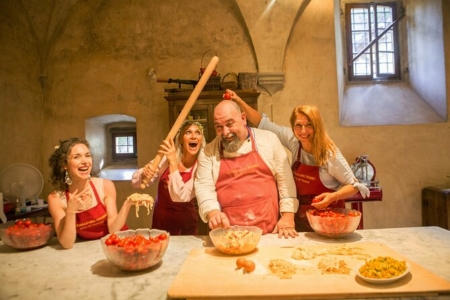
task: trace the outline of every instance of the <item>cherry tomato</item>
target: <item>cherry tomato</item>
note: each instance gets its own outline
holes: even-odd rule
[[[238,258],[236,261],[237,268],[240,269],[244,267],[246,262],[248,261],[244,258]]]
[[[30,219],[26,219],[24,222],[25,227],[30,227],[32,225],[32,221]]]
[[[226,91],[223,95],[223,99],[227,100],[231,100],[231,93],[227,92]]]
[[[256,266],[255,267],[255,263],[251,260],[247,260],[245,263],[244,267],[243,267],[245,272],[249,273],[254,271]]]
[[[159,235],[158,238],[160,240],[166,240],[167,239],[167,235],[164,233],[163,233]]]
[[[315,197],[312,201],[312,203],[316,203],[321,202],[321,200]]]

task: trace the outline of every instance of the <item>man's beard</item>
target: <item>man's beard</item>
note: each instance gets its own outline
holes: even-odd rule
[[[230,152],[236,152],[241,146],[243,142],[239,140],[239,139],[235,133],[231,133],[227,136],[229,137],[231,136],[234,138],[230,141],[231,140],[226,140],[224,136],[222,136],[222,141],[225,151]]]

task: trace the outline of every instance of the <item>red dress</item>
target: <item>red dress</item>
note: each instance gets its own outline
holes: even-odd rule
[[[225,158],[223,154],[223,147],[220,147],[221,162],[216,188],[218,200],[221,206],[222,212],[226,214],[231,225],[256,226],[262,229],[263,234],[270,233],[274,230],[279,217],[278,196],[278,191],[275,178],[256,150],[254,139],[249,129],[249,133],[252,144],[252,151],[241,156]]]
[[[107,221],[107,217],[106,206],[102,203],[95,187],[91,180],[89,182],[95,196],[96,204],[95,206],[87,210],[80,212],[76,214],[76,231],[78,236],[84,239],[98,239],[108,234],[109,232]],[[69,193],[67,189],[66,194],[67,203],[69,200]],[[125,225],[121,230],[126,230],[129,228]]]
[[[168,187],[169,177],[168,179],[169,171],[169,166],[164,172],[161,177],[158,184],[158,196],[156,200],[153,217],[152,226],[154,228],[168,231],[172,235],[197,235],[198,213],[195,204],[196,199],[194,198],[187,202],[174,202],[171,198]],[[180,172],[184,183],[191,179],[195,164],[189,172]]]
[[[311,204],[314,197],[326,192],[335,192],[335,191],[324,186],[320,179],[318,166],[312,166],[301,164],[300,160],[302,147],[300,142],[300,147],[298,153],[297,158],[292,167],[292,169],[297,191],[297,195],[300,205],[295,218],[296,230],[300,232],[308,231],[312,232],[313,230],[309,224],[306,215],[306,211],[310,209],[315,209]],[[345,204],[344,200],[340,200],[336,203],[332,203],[329,207],[335,207],[344,208]]]

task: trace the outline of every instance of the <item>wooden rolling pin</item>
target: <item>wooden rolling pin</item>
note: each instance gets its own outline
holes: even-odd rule
[[[210,77],[212,73],[215,69],[218,63],[219,59],[216,55],[211,60],[198,82],[179,115],[176,120],[170,131],[165,139],[166,142],[174,138],[176,134],[187,117],[191,109]],[[158,153],[154,159],[152,165],[154,171],[158,166],[163,156]],[[145,189],[147,186],[147,184],[150,179],[142,174],[142,178],[141,189]]]

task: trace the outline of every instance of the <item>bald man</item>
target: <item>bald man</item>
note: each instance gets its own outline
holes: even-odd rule
[[[217,137],[200,152],[198,159],[198,167],[194,184],[201,218],[211,229],[220,228],[226,228],[234,225],[255,226],[262,228],[263,234],[272,233],[278,233],[279,237],[295,237],[299,235],[295,230],[294,217],[298,207],[295,184],[288,160],[287,153],[274,133],[247,126],[246,116],[234,101],[224,100],[218,104],[214,110],[214,124]]]

